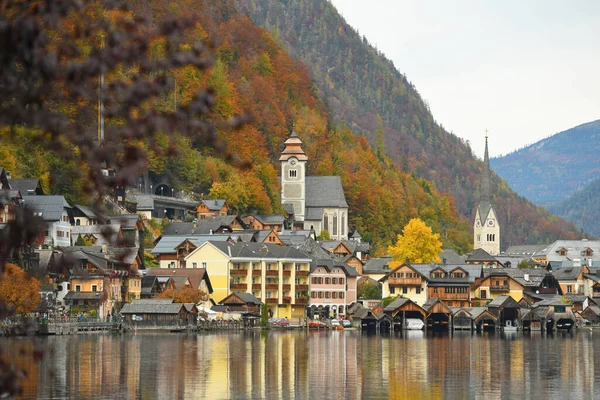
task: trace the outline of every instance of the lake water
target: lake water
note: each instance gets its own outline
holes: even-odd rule
[[[420,332],[396,333],[389,335],[368,335],[355,331],[333,332],[272,332],[177,334],[173,333],[113,334],[86,334],[40,338],[1,338],[0,345],[5,355],[26,369],[28,377],[23,383],[25,398],[107,398],[175,399],[182,398],[215,399],[248,398],[352,399],[361,398],[468,399],[518,398],[551,399],[557,398],[584,399],[600,398],[600,332],[581,332],[548,336],[538,333],[509,335],[497,334],[456,333],[452,336]],[[33,362],[30,352],[41,347],[46,351],[40,364]]]

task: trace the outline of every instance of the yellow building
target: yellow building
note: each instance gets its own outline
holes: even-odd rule
[[[305,313],[305,308],[308,303],[309,277],[311,259],[296,249],[292,247],[260,243],[245,243],[213,242],[209,241],[201,245],[185,258],[186,265],[191,265],[195,262],[198,267],[206,269],[210,277],[213,289],[212,298],[215,302],[219,302],[233,292],[243,292],[250,293],[259,299],[268,306],[271,315],[275,317],[302,318]]]
[[[410,265],[405,263],[398,266],[399,262],[393,262],[389,265],[394,269],[379,280],[382,284],[382,297],[395,296],[401,296],[409,299],[421,307],[427,300],[427,280],[422,274]]]

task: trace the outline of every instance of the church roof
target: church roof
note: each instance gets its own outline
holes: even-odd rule
[[[302,142],[298,137],[293,130],[285,143],[285,147],[278,161],[283,161],[287,160],[292,157],[296,158],[300,161],[307,161],[308,159],[301,146]]]
[[[492,194],[491,196],[490,168],[487,135],[486,137],[484,157],[484,165],[481,179],[480,196],[480,202],[477,208],[479,215],[479,217],[482,227],[488,216],[491,209],[493,209],[491,202]]]
[[[326,208],[330,207],[335,208],[348,208],[345,197],[340,176],[313,176],[309,177],[306,177],[306,209],[320,207]]]

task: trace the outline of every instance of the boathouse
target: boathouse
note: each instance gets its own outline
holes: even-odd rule
[[[452,310],[442,301],[438,298],[431,298],[426,301],[423,307],[427,314],[427,318],[426,325],[428,330],[448,330],[450,325],[453,323],[452,318]]]
[[[123,327],[126,329],[136,329],[179,330],[197,327],[197,314],[198,310],[194,304],[182,303],[174,303],[172,299],[138,299],[133,302],[124,305],[121,311],[123,318]]]
[[[399,297],[383,309],[384,313],[389,316],[393,323],[394,330],[407,329],[406,321],[407,319],[416,318],[426,323],[427,317],[426,311],[416,303],[409,299]]]

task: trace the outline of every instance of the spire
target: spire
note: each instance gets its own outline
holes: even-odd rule
[[[489,202],[491,199],[490,173],[490,169],[488,147],[488,142],[487,129],[486,131],[485,142],[484,163],[484,167],[482,175],[481,183],[480,198],[480,202]]]

